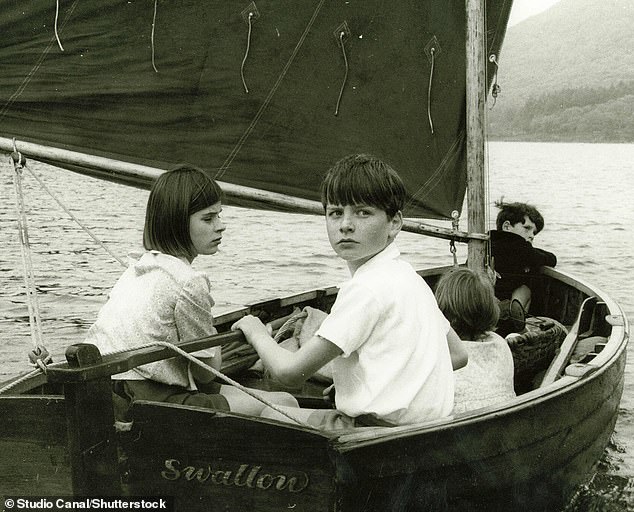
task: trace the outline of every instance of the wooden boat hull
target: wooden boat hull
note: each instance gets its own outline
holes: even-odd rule
[[[41,496],[103,494],[109,489],[122,496],[174,496],[177,510],[284,510],[339,511],[447,509],[456,510],[534,510],[554,506],[568,500],[577,485],[586,481],[608,443],[616,420],[623,388],[628,324],[619,307],[601,292],[564,274],[547,269],[535,284],[537,313],[550,316],[570,325],[583,298],[598,295],[610,320],[608,342],[586,361],[569,367],[565,375],[551,384],[526,393],[500,407],[481,409],[429,424],[390,428],[364,428],[345,433],[324,433],[267,420],[167,404],[135,403],[133,430],[115,435],[111,426],[93,419],[103,408],[90,403],[90,394],[68,394],[73,385],[65,384],[66,398],[57,394],[27,395],[23,391],[45,381],[21,384],[12,395],[0,394],[0,414],[8,420],[0,423],[0,449],[7,461],[0,470],[5,495],[31,494],[35,485]],[[299,304],[327,307],[337,290],[327,289],[250,306],[264,314],[286,313]],[[78,441],[75,426],[79,417],[89,418],[86,430],[97,434]],[[225,329],[242,311],[221,316],[219,326]],[[433,284],[441,269],[426,271],[424,277]],[[78,402],[89,412],[77,413]]]

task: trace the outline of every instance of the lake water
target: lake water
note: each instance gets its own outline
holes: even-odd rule
[[[503,196],[507,201],[526,201],[537,205],[547,222],[534,244],[557,253],[560,269],[593,283],[621,304],[630,320],[634,319],[634,145],[492,142],[488,150],[491,202]],[[219,254],[198,258],[193,265],[210,272],[218,313],[243,303],[337,283],[347,278],[346,269],[333,253],[327,241],[323,218],[300,215],[287,215],[226,207],[223,215],[227,228]],[[24,180],[24,194],[28,210],[29,232],[46,347],[59,362],[67,345],[81,341],[122,270],[121,265],[85,234],[27,171]],[[140,247],[145,206],[148,192],[88,178],[33,162],[30,167],[67,208],[120,258]],[[29,369],[27,353],[32,348],[23,289],[22,265],[18,240],[11,165],[0,165],[0,272],[2,287],[0,294],[0,382]],[[566,510],[634,510],[634,392],[631,387],[634,359],[631,354],[626,369],[626,386],[613,440],[593,481]],[[402,233],[398,240],[404,257],[417,268],[452,264],[448,242]],[[458,246],[458,261],[465,261],[466,247]],[[491,223],[497,211],[491,206]],[[466,219],[460,227],[466,229]]]

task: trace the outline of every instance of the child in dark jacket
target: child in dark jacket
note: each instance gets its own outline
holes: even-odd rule
[[[531,291],[528,285],[528,276],[533,272],[543,266],[556,266],[557,258],[553,253],[534,247],[532,243],[534,238],[544,227],[544,219],[538,210],[530,204],[517,202],[511,203],[505,203],[500,201],[495,204],[500,209],[496,221],[497,229],[490,232],[491,246],[491,253],[495,270],[498,275],[495,286],[496,297],[502,301],[501,320],[507,314],[516,316],[511,308],[517,308],[518,304],[523,308],[522,314],[529,309],[531,301]],[[507,307],[511,311],[504,311]]]

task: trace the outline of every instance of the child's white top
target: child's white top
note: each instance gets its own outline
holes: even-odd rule
[[[157,341],[175,343],[211,335],[217,332],[213,326],[211,285],[207,274],[195,270],[186,261],[155,251],[145,252],[138,260],[131,259],[131,264],[119,279],[111,291],[107,302],[102,308],[95,323],[88,332],[86,342],[95,344],[103,354]],[[182,386],[190,390],[196,389],[187,360],[180,356],[174,358],[145,365],[124,373],[113,376],[114,379],[140,380],[148,379],[167,384]],[[220,357],[220,348],[216,347],[194,353],[198,357]]]
[[[441,418],[451,413],[454,399],[454,383],[451,360],[446,336],[450,325],[439,309],[431,289],[406,261],[401,260],[398,248],[392,243],[358,269],[350,280],[342,285],[331,312],[316,333],[339,347],[344,353],[333,361],[333,379],[335,384],[337,409],[352,417],[369,414],[394,424],[409,424]]]
[[[455,372],[456,384],[454,413],[458,413],[500,403],[515,397],[514,384],[514,366],[512,353],[506,340],[494,332],[489,332],[482,341],[464,341],[465,346],[468,352],[468,364]]]

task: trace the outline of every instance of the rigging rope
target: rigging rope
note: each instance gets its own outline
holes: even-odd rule
[[[10,156],[14,170],[13,179],[18,223],[17,223],[23,269],[23,273],[29,321],[30,336],[33,344],[33,349],[28,356],[31,363],[37,366],[46,373],[46,365],[52,361],[51,357],[43,342],[41,317],[33,267],[32,253],[29,241],[26,208],[22,183],[23,173],[25,169],[35,178],[40,185],[85,232],[118,262],[123,266],[127,267],[126,263],[119,258],[84,225],[56,196],[34,172],[30,169],[22,155],[17,149],[15,139],[13,142],[14,150]]]
[[[158,4],[158,0],[155,0],[154,5],[154,9],[152,25],[151,32],[151,54],[152,66],[155,72],[158,73],[158,70],[155,64],[155,40],[154,38]]]
[[[294,329],[295,325],[298,320],[307,318],[309,312],[301,310],[296,313],[290,316],[282,325],[278,330],[274,337],[275,342],[280,342],[283,336],[293,328]]]
[[[344,42],[344,38],[346,35],[346,31],[342,30],[339,35],[339,45],[341,46],[345,67],[345,71],[344,78],[342,82],[338,98],[334,115],[337,116],[339,112],[340,105],[344,89],[347,82],[349,68]]]
[[[113,252],[97,237],[93,234],[91,230],[78,219],[63,203],[46,185],[41,178],[34,173],[25,162],[24,167],[38,182],[44,191],[46,191],[69,216],[72,220],[78,224],[87,235],[108,253],[108,254],[125,268],[128,266],[125,261]]]
[[[154,346],[161,346],[175,352],[198,366],[203,368],[209,371],[222,380],[240,390],[296,423],[302,426],[315,430],[320,430],[315,427],[306,423],[302,420],[295,417],[266,399],[260,396],[250,388],[244,386],[218,370],[208,365],[192,355],[188,353],[172,343],[159,341],[136,346],[133,349],[139,349],[148,348]],[[129,351],[131,349],[122,349],[122,350],[101,354],[104,356],[112,355]]]
[[[434,73],[435,61],[435,48],[432,46],[429,51],[430,52],[431,64],[430,74],[428,86],[427,105],[427,110],[428,118],[430,129],[432,136],[434,133],[434,128],[433,121],[431,113],[431,98],[433,78]]]
[[[59,0],[57,0],[56,3],[56,9],[54,27],[55,36],[59,47],[62,52],[64,51],[58,32],[58,28],[59,8]]]
[[[245,53],[241,64],[241,68],[240,72],[243,85],[245,93],[249,93],[244,74],[244,70],[245,64],[249,54],[251,41],[252,27],[252,20],[254,16],[254,12],[249,12],[247,18],[248,28],[247,43]]]
[[[49,43],[40,55],[38,59],[16,90],[5,103],[0,111],[0,120],[4,117],[13,104],[21,95],[44,62],[54,43],[55,39],[53,37]],[[75,0],[67,12],[61,27],[63,29],[74,11],[79,0]]]
[[[494,101],[490,108],[491,110],[495,106],[498,96],[501,91],[501,88],[497,81],[498,75],[499,66],[497,61],[497,57],[494,53],[489,56],[489,61],[495,65],[495,71],[493,77],[493,83],[491,93]]]
[[[320,429],[307,423],[274,404],[250,388],[244,386],[218,370],[207,364],[173,344],[168,342],[157,341],[133,347],[135,350],[157,346],[161,346],[170,350],[180,355],[195,364],[213,373],[216,378],[220,378],[228,384],[233,386],[280,414],[294,422],[304,427],[314,430],[320,430]],[[291,317],[284,323],[275,336],[277,342],[294,324],[298,320],[307,316],[307,312],[301,311]],[[6,392],[32,377],[39,374],[39,370],[35,370],[8,384],[0,389],[0,395]],[[127,352],[131,349],[129,348],[103,353],[103,357]],[[48,366],[51,367],[57,367],[65,365],[65,363],[56,363]],[[46,373],[46,367],[40,367],[43,372]]]
[[[450,239],[450,252],[453,257],[453,266],[458,268],[457,251],[456,245],[455,243],[455,239]],[[454,232],[458,232],[459,228],[459,223],[460,215],[458,211],[454,210],[452,213],[452,228]]]
[[[33,270],[32,256],[29,243],[26,212],[23,194],[22,183],[22,172],[24,168],[24,161],[20,152],[14,151],[10,156],[14,169],[13,179],[18,220],[18,230],[23,268],[23,273],[29,319],[31,339],[36,353],[43,353],[41,322],[38,299]]]
[[[48,368],[60,367],[66,365],[66,362],[59,362],[50,364],[43,367],[43,369],[40,365],[39,369],[36,369],[28,373],[9,383],[0,389],[0,395],[4,394],[6,393],[20,384],[42,373],[46,373]]]

